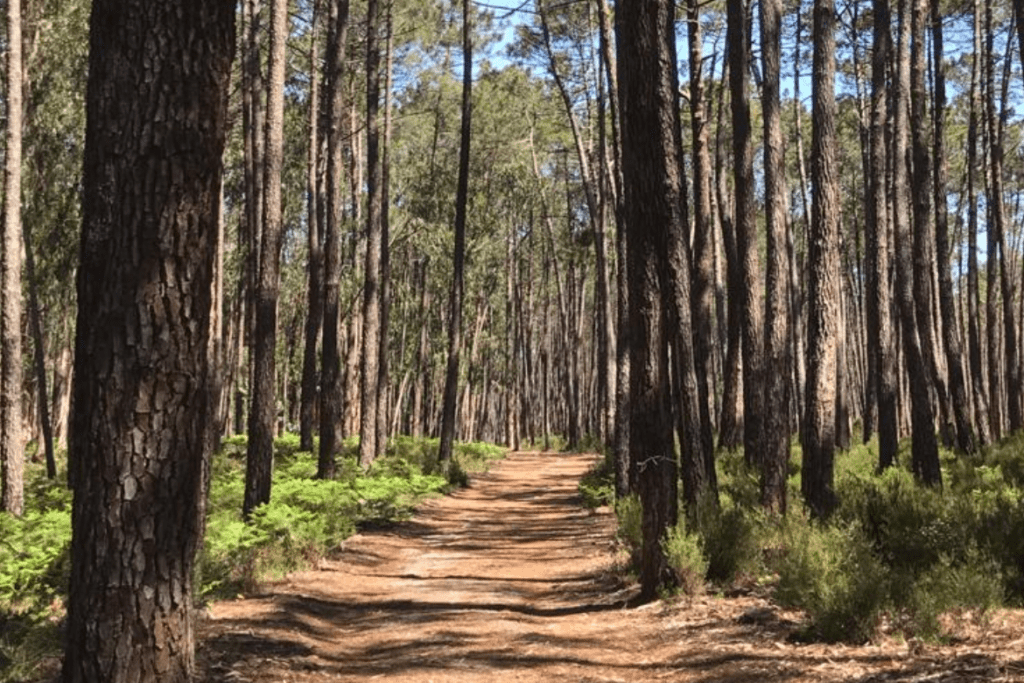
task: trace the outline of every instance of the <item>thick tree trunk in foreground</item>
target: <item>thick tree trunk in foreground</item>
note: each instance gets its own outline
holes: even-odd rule
[[[841,299],[839,265],[839,182],[836,155],[836,105],[834,92],[835,12],[833,0],[814,0],[813,112],[815,124],[812,139],[811,175],[816,190],[808,242],[809,277],[807,320],[808,324],[806,398],[806,413],[803,440],[804,463],[801,478],[802,493],[813,515],[820,517],[829,515],[837,503],[833,488],[834,466],[837,345]]]
[[[208,344],[218,200],[227,111],[227,92],[234,45],[235,2],[94,0],[92,9],[83,200],[83,220],[75,365],[74,432],[71,461],[74,490],[72,565],[63,681],[80,681],[176,683],[192,680],[194,660],[193,595],[194,556],[204,521],[204,498],[216,398],[212,395]]]
[[[6,107],[7,115],[4,179],[3,239],[0,257],[0,368],[0,475],[0,509],[18,516],[23,513],[24,497],[23,469],[24,465],[24,437],[22,427],[22,415],[21,274],[21,249],[22,245],[21,212],[22,116],[22,81],[21,0],[7,0],[7,22],[8,26]]]
[[[666,530],[677,523],[677,469],[674,450],[665,302],[664,292],[669,288],[667,233],[681,228],[678,150],[678,109],[674,43],[674,7],[670,0],[621,0],[616,11],[616,25],[618,53],[629,290],[630,360],[630,454],[638,473],[638,489],[642,505],[641,600],[653,600],[661,588],[673,586],[676,580],[666,560],[662,543]]]

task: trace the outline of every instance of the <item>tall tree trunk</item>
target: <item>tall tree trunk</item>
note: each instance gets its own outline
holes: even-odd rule
[[[760,446],[761,470],[761,502],[763,507],[776,514],[785,514],[787,505],[786,493],[790,447],[790,371],[789,263],[786,242],[786,182],[781,110],[781,42],[782,0],[760,0],[761,45],[764,81],[762,100],[764,128],[765,213],[767,225],[765,328],[765,359],[762,442]]]
[[[870,153],[869,196],[866,227],[867,256],[867,321],[868,343],[873,352],[868,359],[874,362],[868,373],[874,378],[878,419],[879,470],[895,464],[898,446],[897,391],[897,369],[890,299],[890,266],[892,250],[889,226],[887,167],[887,74],[892,51],[891,38],[891,13],[889,0],[873,0],[874,41],[872,63],[872,101],[870,119]]]
[[[325,55],[327,112],[325,116],[327,149],[327,183],[324,237],[323,320],[321,374],[320,434],[317,477],[322,478],[334,478],[337,452],[342,444],[344,416],[344,379],[341,372],[340,307],[340,284],[342,264],[341,243],[341,226],[344,197],[343,121],[345,104],[344,68],[349,12],[349,0],[330,1],[328,35]]]
[[[733,150],[734,196],[734,219],[736,239],[736,256],[739,273],[739,288],[730,290],[730,297],[738,297],[741,311],[743,391],[744,454],[748,464],[755,464],[760,457],[763,410],[763,311],[759,295],[759,270],[754,195],[753,152],[750,107],[747,90],[750,55],[750,37],[748,33],[748,3],[744,0],[727,0],[727,38],[730,48],[730,94]]]
[[[910,73],[910,120],[912,171],[911,180],[914,298],[919,339],[930,382],[929,391],[934,390],[942,433],[949,433],[951,407],[943,371],[939,363],[933,313],[932,277],[935,260],[935,241],[933,232],[932,189],[933,174],[931,153],[928,138],[928,124],[926,112],[927,96],[925,83],[926,55],[925,34],[928,0],[912,0],[911,16]]]
[[[378,392],[376,443],[380,452],[385,452],[388,436],[387,427],[388,423],[389,347],[391,300],[390,208],[390,152],[392,128],[393,29],[393,0],[386,0],[385,33],[384,125],[381,166],[381,188],[380,215],[381,231],[379,356],[377,382]]]
[[[896,275],[902,330],[902,338],[911,399],[912,463],[915,475],[922,482],[935,485],[941,484],[932,408],[929,392],[929,372],[917,329],[928,321],[917,321],[914,300],[914,271],[910,182],[911,154],[908,114],[910,106],[910,62],[909,51],[910,33],[909,0],[899,0],[899,40],[897,48],[897,80],[895,89],[893,122],[894,138],[893,160],[895,189],[893,202],[896,255]]]
[[[666,560],[662,543],[666,530],[677,523],[677,473],[671,424],[671,401],[665,302],[669,283],[667,232],[675,230],[682,232],[680,203],[678,91],[675,67],[675,7],[670,0],[619,0],[616,21],[622,131],[624,191],[629,285],[630,363],[630,453],[638,473],[638,490],[642,504],[641,600],[654,600],[662,587],[674,585],[676,580]]]
[[[3,242],[0,257],[0,278],[2,282],[0,314],[0,476],[2,487],[0,494],[0,509],[20,517],[24,504],[24,440],[22,421],[21,274],[22,229],[21,224],[22,104],[22,54],[21,0],[7,0],[7,44],[6,101],[7,123],[5,135],[4,202]]]
[[[47,386],[47,376],[45,364],[45,341],[43,333],[42,315],[38,298],[34,258],[29,227],[27,223],[22,222],[25,256],[25,273],[28,283],[30,328],[33,341],[33,366],[36,377],[40,422],[43,440],[42,446],[44,454],[48,478],[55,479],[57,474],[54,449],[54,440]]]
[[[465,241],[469,172],[471,132],[472,98],[472,31],[469,0],[463,0],[463,78],[459,167],[457,185],[454,238],[453,271],[449,305],[448,353],[445,378],[439,450],[439,461],[447,464],[451,459],[455,432],[456,406],[462,331],[461,331],[464,290]]]
[[[813,12],[813,110],[814,122],[811,164],[812,181],[816,190],[813,205],[808,247],[809,268],[806,415],[803,438],[802,493],[813,514],[818,517],[829,516],[837,502],[833,487],[834,471],[836,372],[839,307],[841,303],[839,264],[839,182],[836,155],[836,107],[834,91],[835,13],[833,0],[815,0]]]
[[[962,453],[972,453],[978,450],[969,410],[970,405],[962,365],[963,349],[956,319],[955,296],[949,259],[950,255],[947,197],[947,166],[945,150],[946,89],[945,82],[946,65],[944,52],[942,16],[938,0],[931,0],[930,6],[931,12],[934,73],[933,144],[934,168],[935,230],[944,349],[948,368],[949,386],[956,429],[956,444]]]
[[[996,108],[995,85],[994,23],[992,2],[987,2],[985,11],[987,68],[986,77],[988,84],[988,117],[989,165],[990,181],[989,204],[992,222],[990,230],[999,254],[997,262],[1003,307],[1004,372],[1006,379],[1007,428],[1013,433],[1024,428],[1024,386],[1021,373],[1020,352],[1017,342],[1016,317],[1013,306],[1013,293],[1006,239],[1007,223],[1004,206],[1003,173],[1003,126]],[[995,251],[989,250],[989,261],[996,260]],[[994,318],[989,318],[989,325],[994,327]]]
[[[312,452],[313,448],[313,439],[318,393],[317,370],[317,350],[323,318],[323,244],[318,216],[318,179],[320,164],[320,125],[319,34],[320,5],[319,0],[315,0],[312,8],[311,28],[309,88],[307,186],[308,277],[307,302],[307,313],[304,332],[304,348],[300,402],[300,450]]]
[[[381,389],[378,383],[380,347],[383,342],[381,335],[381,313],[382,299],[381,268],[383,259],[382,194],[382,176],[378,114],[380,102],[379,0],[368,0],[367,9],[366,63],[367,199],[366,248],[364,264],[363,313],[363,330],[360,369],[360,433],[359,462],[366,469],[378,455],[377,430],[378,395]]]
[[[701,436],[704,452],[713,455],[714,443],[714,425],[712,419],[715,387],[712,380],[711,366],[713,362],[714,338],[713,322],[714,306],[714,276],[715,242],[713,238],[714,223],[711,190],[712,170],[708,145],[708,128],[702,59],[703,43],[698,0],[690,0],[687,4],[687,21],[690,71],[689,96],[693,160],[694,212],[693,244],[692,311],[694,334],[694,364],[698,385],[702,431]],[[704,465],[713,471],[713,461]]]
[[[235,1],[198,3],[94,0],[92,7],[83,190],[81,259],[78,277],[73,450],[70,458],[74,488],[72,558],[63,678],[67,683],[90,682],[187,683],[194,675],[193,581],[195,553],[204,524],[205,500],[216,403],[209,364],[210,315],[218,200],[226,129],[228,89],[234,45]]]
[[[270,46],[265,137],[263,229],[260,253],[259,280],[256,295],[252,397],[249,414],[246,477],[243,513],[247,519],[256,507],[270,501],[276,411],[275,378],[276,366],[277,308],[280,285],[280,256],[283,230],[281,200],[281,180],[283,165],[284,87],[288,21],[287,0],[272,0],[269,42]]]
[[[979,437],[982,444],[990,443],[992,438],[992,426],[989,415],[989,397],[986,385],[986,378],[980,327],[980,298],[978,252],[977,246],[978,234],[977,170],[978,166],[978,120],[982,107],[980,94],[982,49],[980,0],[973,0],[973,40],[969,117],[967,136],[967,220],[968,228],[967,303],[968,353],[972,392],[975,409],[975,419],[979,432]]]

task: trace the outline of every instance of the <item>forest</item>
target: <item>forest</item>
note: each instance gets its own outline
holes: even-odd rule
[[[461,0],[167,0],[155,8],[140,0],[7,0],[3,53],[4,194],[0,276],[0,632],[0,670],[63,647],[63,680],[190,680],[195,664],[194,604],[294,569],[302,553],[321,556],[359,528],[405,518],[425,496],[452,491],[507,449],[600,453],[578,489],[585,503],[613,507],[640,603],[741,577],[774,576],[777,600],[809,611],[809,637],[830,640],[869,639],[885,612],[911,632],[938,632],[938,612],[1024,602],[1024,0]],[[840,589],[821,577],[841,573]]]

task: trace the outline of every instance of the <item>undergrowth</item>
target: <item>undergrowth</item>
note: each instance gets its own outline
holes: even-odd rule
[[[386,452],[365,473],[357,464],[358,440],[345,440],[334,480],[316,480],[317,462],[315,454],[300,451],[298,436],[287,433],[276,440],[271,503],[256,508],[249,523],[242,521],[246,442],[244,435],[227,438],[212,460],[205,539],[196,561],[196,584],[199,600],[247,593],[294,570],[313,565],[362,526],[387,524],[406,518],[421,500],[467,484],[470,474],[486,470],[491,462],[505,454],[501,447],[479,443],[456,443],[452,460],[444,468],[437,463],[438,439],[399,437],[389,442]],[[59,654],[70,566],[71,498],[63,471],[55,480],[47,480],[41,465],[29,463],[26,470],[25,515],[19,519],[0,512],[0,683],[30,679],[42,660]]]
[[[759,508],[758,474],[745,464],[742,451],[717,454],[720,506],[702,509],[692,530],[683,519],[666,536],[662,544],[687,593],[701,590],[692,580],[696,571],[717,590],[758,590],[782,605],[803,610],[808,618],[799,636],[813,640],[864,642],[883,632],[928,639],[950,637],[967,621],[984,621],[995,607],[1024,603],[1024,441],[1024,434],[992,446],[977,456],[965,457],[942,451],[944,490],[919,486],[909,470],[909,444],[902,444],[897,466],[876,474],[877,444],[860,444],[836,456],[835,488],[841,505],[827,522],[811,521],[801,504],[799,481],[801,455],[798,443],[793,444],[788,483],[789,514],[783,519],[769,518]],[[639,501],[633,496],[615,502],[620,541],[634,564],[641,541]],[[581,490],[598,488],[594,483]]]

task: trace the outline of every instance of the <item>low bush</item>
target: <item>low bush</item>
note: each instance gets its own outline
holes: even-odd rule
[[[703,591],[708,570],[708,562],[705,558],[699,535],[688,531],[685,524],[681,522],[668,530],[663,545],[668,564],[677,575],[680,590],[687,595],[697,595]]]

